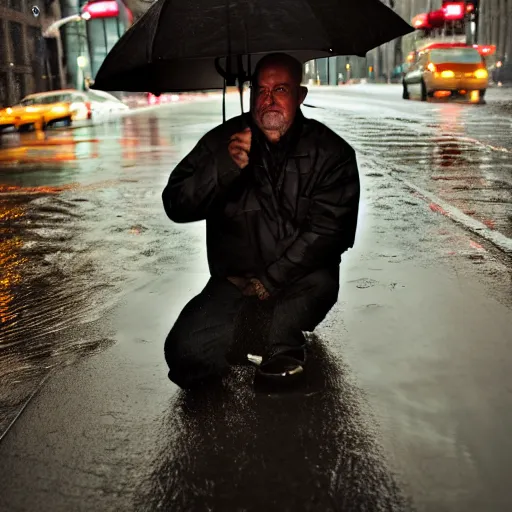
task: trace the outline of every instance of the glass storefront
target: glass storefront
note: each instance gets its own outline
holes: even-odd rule
[[[114,46],[126,29],[120,17],[113,18],[93,19],[87,22],[87,34],[89,42],[90,55],[91,59],[91,68],[92,78],[95,77],[105,58],[108,53]]]
[[[65,49],[68,86],[81,90],[85,89],[90,80],[94,78],[108,53],[130,25],[130,18],[126,8],[121,0],[116,0],[119,8],[119,15],[115,17],[95,17],[85,22],[68,24],[63,27],[65,34]],[[83,11],[85,6],[102,2],[104,0],[66,0],[66,7],[63,11],[63,16],[75,14]]]

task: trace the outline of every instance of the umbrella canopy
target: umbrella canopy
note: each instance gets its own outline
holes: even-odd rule
[[[253,0],[190,0],[186,1],[158,0],[148,10],[121,38],[107,56],[96,77],[94,88],[113,91],[172,92],[217,89],[234,84],[235,78],[247,79],[253,65],[266,53],[281,51],[293,55],[302,62],[316,58],[339,55],[363,56],[370,50],[384,43],[414,30],[411,26],[379,0]]]

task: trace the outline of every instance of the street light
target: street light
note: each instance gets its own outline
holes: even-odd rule
[[[43,33],[43,37],[47,38],[51,38],[58,37],[59,33],[59,29],[64,25],[71,22],[88,21],[91,19],[91,14],[88,12],[83,12],[85,13],[72,15],[58,20],[51,24]]]
[[[87,59],[85,56],[81,55],[77,57],[77,63],[78,67],[82,68],[82,69],[86,67],[87,63]]]
[[[77,64],[79,72],[77,78],[77,89],[79,90],[83,90],[85,84],[85,80],[84,69],[87,65],[87,59],[84,55],[79,55],[77,58]]]

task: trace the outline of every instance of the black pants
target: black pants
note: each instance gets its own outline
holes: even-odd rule
[[[237,287],[227,280],[216,278],[211,278],[202,292],[191,300],[182,311],[166,339],[165,346],[165,356],[169,369],[169,378],[182,388],[188,388],[211,377],[223,375],[229,368],[228,355],[235,339],[235,327],[242,311],[263,307],[267,312],[270,319],[267,329],[266,347],[294,348],[301,347],[304,343],[303,331],[312,331],[325,317],[337,300],[339,288],[339,268],[315,271],[290,285],[273,298],[266,301],[244,297]]]

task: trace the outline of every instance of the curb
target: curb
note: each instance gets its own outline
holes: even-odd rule
[[[395,171],[391,171],[391,176],[399,181],[412,190],[418,193],[423,199],[427,199],[434,204],[434,210],[446,216],[475,234],[493,244],[507,255],[512,255],[512,239],[507,237],[501,233],[493,230],[482,223],[465,214],[457,208],[446,202],[435,195],[417,186],[405,179],[399,176]]]
[[[0,443],[1,443],[24,412],[29,404],[42,389],[46,382],[50,377],[54,374],[55,368],[53,368],[40,380],[36,387],[29,396],[28,396],[15,416],[12,420],[2,432],[0,432]]]

